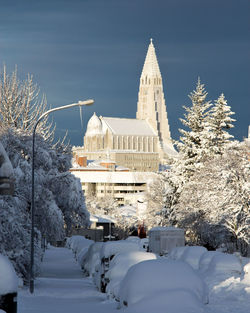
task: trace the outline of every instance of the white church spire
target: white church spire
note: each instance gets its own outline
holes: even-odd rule
[[[154,45],[152,39],[150,39],[150,42],[146,56],[140,80],[140,84],[138,96],[137,110],[136,119],[147,120],[158,136],[159,140],[159,152],[161,152],[162,158],[168,149],[174,150],[171,139],[167,115],[164,95],[163,90],[162,79],[161,74],[158,63]]]
[[[141,78],[146,78],[146,76],[152,77],[156,77],[161,78],[161,75],[157,59],[155,51],[155,48],[153,44],[153,40],[151,37],[146,57],[144,64],[143,69],[141,76]]]

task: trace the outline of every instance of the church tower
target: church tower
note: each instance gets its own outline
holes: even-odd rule
[[[176,152],[173,147],[170,133],[167,115],[161,74],[158,63],[153,43],[151,38],[140,79],[140,84],[138,96],[137,111],[136,118],[142,120],[146,120],[154,130],[157,135],[159,139],[159,151],[161,154],[161,158],[163,158],[165,154],[175,154]]]

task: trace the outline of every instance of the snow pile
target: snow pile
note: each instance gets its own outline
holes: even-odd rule
[[[128,252],[120,253],[115,256],[110,263],[108,273],[107,271],[106,276],[109,280],[109,282],[106,288],[107,293],[112,296],[114,297],[118,297],[118,294],[120,286],[122,280],[125,276],[129,268],[134,265],[145,260],[156,259],[156,255],[152,253],[149,253],[141,251],[131,251],[133,252]]]
[[[129,313],[165,313],[163,312],[172,313],[204,313],[204,305],[200,303],[196,296],[191,292],[186,290],[179,289],[177,290],[168,290],[168,292],[162,291],[155,294],[152,293],[150,297],[142,299],[142,300],[132,305],[124,312]]]
[[[228,274],[241,274],[242,270],[242,265],[238,257],[234,255],[221,253],[219,254],[215,254],[208,266],[207,272],[211,275]]]
[[[4,295],[10,293],[16,292],[18,287],[18,278],[12,265],[8,258],[0,254],[0,295]]]
[[[201,257],[207,250],[206,248],[199,246],[191,246],[186,248],[179,260],[182,260],[186,262],[196,270],[200,269],[199,268],[199,262]]]
[[[208,303],[208,294],[206,285],[197,273],[187,263],[180,261],[176,261],[164,259],[160,259],[156,260],[150,260],[138,263],[129,269],[121,284],[119,295],[120,304],[129,306],[145,299],[150,299],[160,292],[165,292],[183,290],[188,291],[196,296],[201,303]]]

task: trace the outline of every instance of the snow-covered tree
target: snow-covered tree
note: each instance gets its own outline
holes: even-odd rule
[[[0,81],[0,139],[8,155],[13,167],[15,180],[15,192],[13,200],[5,196],[0,196],[0,206],[5,211],[0,213],[0,225],[4,223],[4,227],[0,228],[0,253],[7,254],[13,262],[20,275],[27,279],[27,269],[29,262],[29,241],[30,229],[31,191],[32,130],[37,119],[47,109],[44,100],[38,101],[39,89],[34,85],[30,76],[23,82],[18,81],[16,69],[10,76],[6,72],[5,66]],[[65,228],[68,234],[73,226],[87,226],[89,215],[84,205],[84,199],[79,180],[68,172],[71,165],[72,156],[69,147],[60,142],[52,144],[53,130],[45,117],[40,123],[36,133],[35,156],[35,209],[36,255],[39,256],[41,251],[39,244],[41,236],[51,241],[62,240],[65,236]],[[11,243],[7,242],[11,238]]]
[[[69,172],[56,173],[53,170],[49,175],[49,179],[50,189],[53,193],[57,204],[60,209],[63,216],[64,222],[66,226],[66,235],[70,237],[73,227],[85,227],[89,226],[89,213],[85,206],[85,201],[82,190],[80,180],[74,176]]]
[[[227,132],[233,127],[233,122],[236,120],[230,116],[235,113],[231,111],[231,107],[227,105],[227,101],[224,96],[224,94],[221,94],[212,107],[210,111],[210,115],[208,121],[209,132],[210,142],[210,147],[212,153],[218,154],[222,154],[226,146],[230,141],[234,137]]]
[[[179,226],[184,227],[188,232],[189,239],[192,243],[205,244],[216,249],[222,243],[226,244],[229,250],[232,244],[237,244],[242,253],[245,253],[246,246],[250,244],[250,228],[249,191],[250,183],[248,154],[250,149],[244,144],[232,143],[223,153],[207,160],[201,168],[195,172],[190,181],[185,184],[179,199],[177,213]]]
[[[180,119],[186,129],[179,129],[181,134],[180,141],[176,143],[180,156],[175,165],[180,167],[180,171],[183,178],[189,178],[207,155],[209,152],[206,147],[207,145],[206,140],[208,140],[206,122],[207,122],[209,109],[211,106],[211,102],[206,100],[207,94],[203,84],[202,85],[199,78],[198,80],[196,88],[189,96],[192,102],[192,106],[188,107],[184,106],[186,113],[184,113],[184,118]]]
[[[37,85],[33,81],[32,75],[27,75],[27,78],[23,81],[19,81],[17,73],[17,66],[11,74],[7,73],[6,67],[5,65],[0,73],[0,117],[1,125],[4,126],[18,129],[27,133],[31,132],[39,116],[47,110],[46,96],[40,96],[40,91]],[[42,134],[45,139],[53,137],[54,130],[48,122],[48,118],[45,117],[39,124],[37,128],[37,132]]]
[[[149,228],[157,226],[168,226],[172,225],[176,223],[175,214],[175,206],[177,202],[178,194],[178,188],[171,173],[167,172],[161,172],[157,174],[154,180],[152,180],[148,186],[146,196],[148,204],[145,219],[145,225]]]

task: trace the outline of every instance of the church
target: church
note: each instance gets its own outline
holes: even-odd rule
[[[117,165],[127,167],[130,171],[147,172],[159,171],[159,164],[167,163],[168,158],[176,156],[177,153],[173,147],[167,115],[161,74],[153,42],[151,38],[148,48],[140,80],[138,97],[136,118],[118,118],[97,116],[95,112],[88,122],[86,132],[84,138],[84,147],[73,147],[73,153],[78,156],[84,156],[89,160],[113,160]]]

